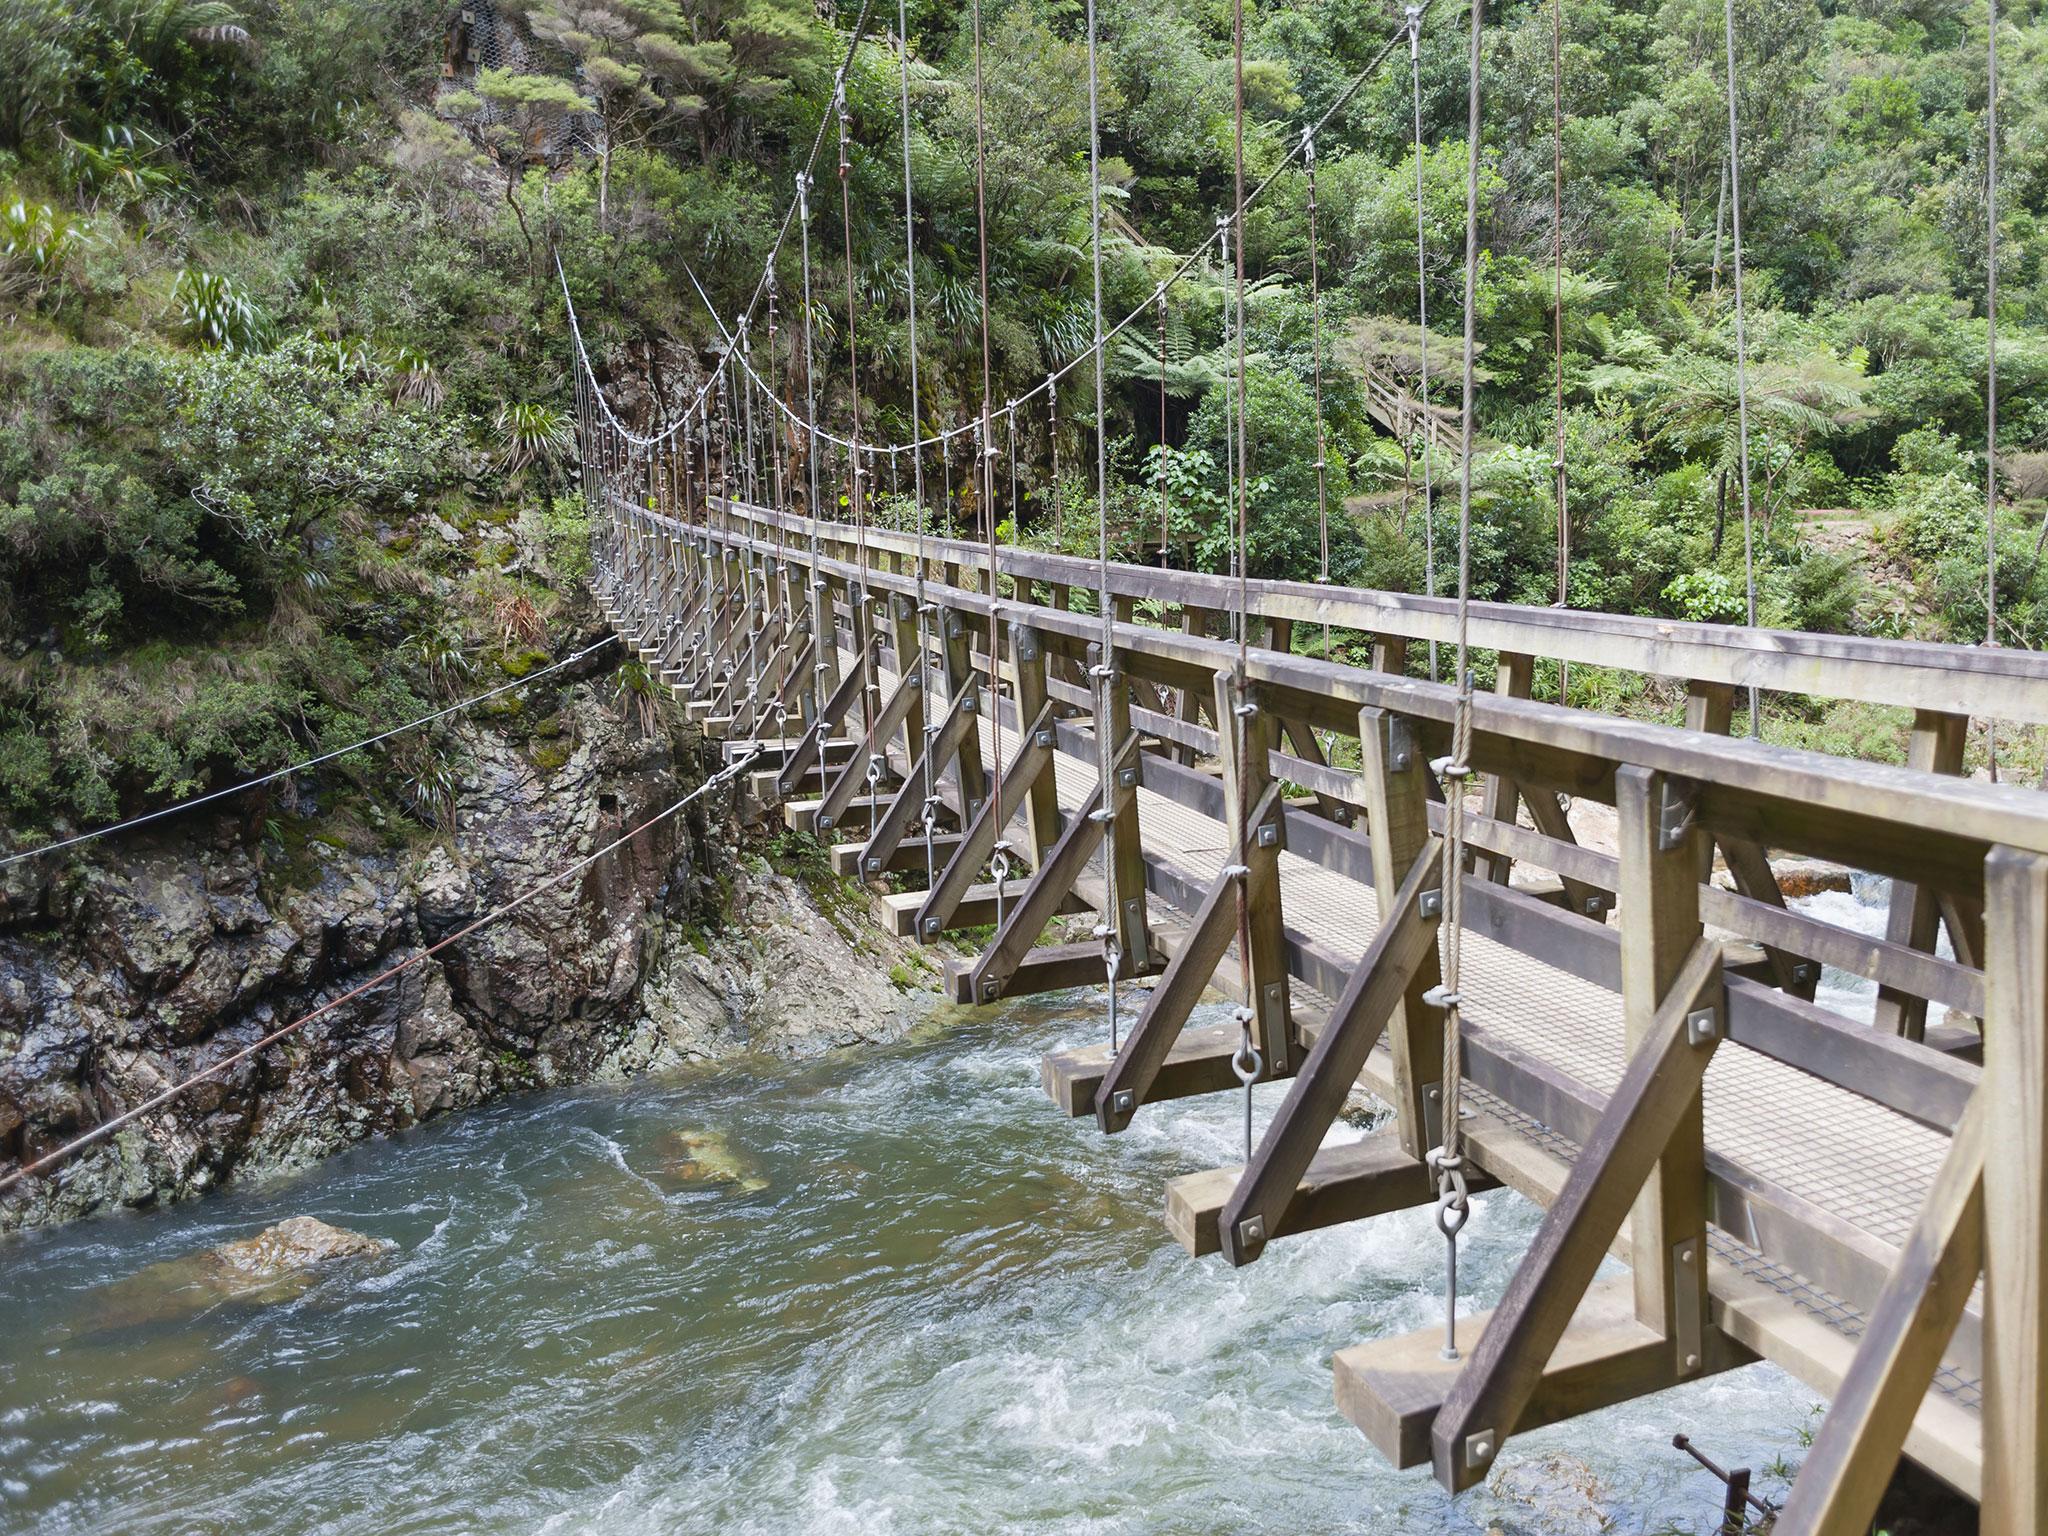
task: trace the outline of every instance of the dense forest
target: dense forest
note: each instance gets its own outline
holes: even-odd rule
[[[0,0],[0,800],[14,829],[93,823],[365,734],[534,668],[587,571],[559,261],[616,397],[657,425],[702,382],[718,334],[691,277],[730,315],[746,305],[816,135],[836,170],[834,73],[859,6],[794,0],[545,0],[461,9],[414,0]],[[1987,8],[1976,0],[1736,0],[1739,173],[1758,612],[1763,624],[1980,643],[1986,634]],[[1735,621],[1745,612],[1722,9],[1693,0],[1514,0],[1489,11],[1484,53],[1473,596],[1549,604],[1558,595],[1553,435],[1562,399],[1573,607]],[[1326,434],[1331,579],[1398,590],[1451,589],[1455,461],[1374,419],[1372,394],[1453,400],[1463,323],[1466,13],[1434,0],[1412,72],[1399,7],[1346,0],[1263,0],[1246,6],[1247,173],[1280,172],[1244,223],[1252,570],[1319,575],[1318,428]],[[879,5],[847,78],[851,254],[833,191],[810,227],[819,398],[843,428],[850,406],[845,297],[850,261],[866,436],[894,441],[980,412],[981,338],[971,8],[918,0],[907,11],[923,423],[911,422],[896,9]],[[999,404],[1086,349],[1091,332],[1087,62],[1082,0],[989,0],[983,12],[990,338]],[[1100,0],[1106,308],[1137,310],[1231,206],[1231,7],[1222,0]],[[2000,8],[1997,644],[2048,642],[2048,24],[2029,2]],[[1168,559],[1227,564],[1226,419],[1235,362],[1230,273],[1205,259],[1110,351],[1108,525],[1121,555],[1158,559],[1163,485]],[[1094,380],[1085,365],[1024,425],[1005,536],[1094,547]],[[443,817],[456,749],[429,731],[350,771],[413,826]],[[1898,723],[1875,711],[1805,713],[1788,702],[1770,737],[1895,755]],[[976,521],[965,456],[927,463],[933,523]],[[777,368],[791,369],[802,273],[784,247]],[[1579,700],[1653,711],[1664,703],[1575,670]],[[1314,198],[1291,149],[1335,105],[1316,142]],[[1418,327],[1417,179],[1427,326]],[[877,513],[907,524],[920,511],[900,495]],[[653,685],[629,663],[621,700]]]

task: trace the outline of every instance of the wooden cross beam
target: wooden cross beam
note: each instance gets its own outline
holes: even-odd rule
[[[862,879],[878,878],[888,858],[893,854],[916,817],[921,813],[928,793],[927,770],[941,776],[967,734],[978,729],[980,689],[972,686],[953,700],[927,754],[915,749],[901,786],[874,825],[857,863]]]
[[[1966,1111],[1930,1192],[1867,1323],[1858,1348],[1773,1528],[1781,1536],[1862,1536],[1870,1530],[1906,1438],[1984,1263],[1985,1116],[1981,1092]]]
[[[871,716],[859,750],[830,785],[817,811],[816,826],[822,831],[834,828],[844,817],[852,802],[869,784],[870,765],[880,761],[884,780],[890,776],[886,756],[887,742],[914,702],[919,699],[924,681],[920,671],[905,672],[883,706]],[[874,675],[876,670],[871,664],[856,669],[848,675]]]
[[[1577,1162],[1436,1417],[1431,1437],[1437,1479],[1452,1493],[1481,1479],[1519,1420],[1632,1204],[1697,1105],[1701,1082],[1725,1027],[1721,945],[1701,937],[1686,958]],[[1682,1290],[1664,1337],[1672,1382],[1704,1369],[1706,1247],[1703,1234],[1678,1242],[1669,1262]],[[1683,1286],[1697,1279],[1697,1310],[1687,1313]],[[1645,1257],[1646,1235],[1639,1223],[1634,1248],[1638,1259]]]
[[[853,701],[858,695],[864,670],[871,664],[871,658],[861,657],[831,691],[822,713],[812,721],[797,749],[791,756],[777,780],[778,791],[786,798],[811,768],[820,764],[821,747],[850,711]]]
[[[1367,806],[1374,887],[1383,913],[1394,912],[1406,881],[1429,842],[1427,786],[1433,781],[1424,758],[1420,735],[1406,717],[1368,706],[1359,712],[1362,793]],[[1387,1024],[1394,1074],[1398,1135],[1412,1158],[1422,1160],[1441,1139],[1442,1014],[1426,995],[1440,980],[1440,966],[1433,950],[1416,965],[1398,1008]]]

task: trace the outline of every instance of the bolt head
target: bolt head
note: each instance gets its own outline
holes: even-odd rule
[[[1133,1089],[1117,1090],[1112,1096],[1111,1107],[1115,1113],[1126,1115],[1133,1113],[1135,1108],[1135,1097]]]

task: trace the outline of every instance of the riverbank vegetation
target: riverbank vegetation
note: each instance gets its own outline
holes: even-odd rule
[[[807,0],[538,0],[455,9],[418,0],[0,0],[0,771],[0,800],[16,828],[99,821],[365,734],[516,669],[565,612],[586,560],[570,465],[572,402],[558,257],[621,407],[659,424],[698,386],[717,335],[691,274],[729,314],[744,304],[821,122],[834,163],[833,74],[855,6],[825,20]],[[1737,38],[1757,616],[1768,625],[1979,643],[1985,636],[1985,6],[1900,0],[1739,0]],[[1519,0],[1489,15],[1477,329],[1481,344],[1472,593],[1541,604],[1556,600],[1554,295],[1561,283],[1571,605],[1682,618],[1738,621],[1746,610],[1719,9],[1693,0],[1562,0],[1560,277],[1553,267],[1551,7]],[[1245,223],[1253,571],[1316,577],[1326,505],[1333,581],[1450,591],[1455,465],[1385,401],[1455,398],[1466,164],[1463,18],[1437,7],[1421,38],[1419,168],[1404,44],[1318,136],[1314,251],[1304,174],[1287,167]],[[863,361],[864,435],[888,441],[979,414],[981,359],[969,9],[925,0],[909,7],[922,423],[911,422],[894,8],[881,7],[847,78],[854,337]],[[1083,351],[1090,335],[1086,67],[1078,4],[990,0],[985,15],[990,334],[998,405]],[[1228,206],[1231,186],[1229,8],[1209,0],[1102,0],[1108,309],[1137,309]],[[2002,8],[1997,644],[2048,642],[2048,24],[2026,3]],[[1108,520],[1119,555],[1225,564],[1229,274],[1199,262],[1142,321],[1111,349]],[[1263,177],[1392,37],[1399,16],[1379,5],[1272,0],[1247,6],[1248,173]],[[1093,388],[1083,367],[1011,446],[1021,495],[992,509],[1012,537],[1093,549]],[[812,229],[820,400],[847,420],[846,245],[832,197]],[[1895,721],[1787,710],[1775,738],[1894,754]],[[442,750],[429,735],[361,773],[430,822]],[[964,456],[926,463],[935,525],[980,523]],[[1575,672],[1584,700],[1654,711],[1660,701]],[[781,273],[783,377],[802,284],[793,262]],[[1417,172],[1429,330],[1417,326]],[[1318,371],[1328,478],[1316,480]]]

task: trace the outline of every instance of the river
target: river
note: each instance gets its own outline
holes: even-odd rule
[[[1245,1271],[1184,1257],[1157,1219],[1167,1176],[1241,1157],[1241,1104],[1234,1096],[1152,1107],[1119,1138],[1059,1117],[1036,1085],[1040,1053],[1103,1034],[1101,990],[939,1016],[909,1041],[802,1062],[749,1058],[621,1085],[533,1094],[356,1148],[304,1173],[147,1214],[92,1221],[0,1243],[0,1532],[743,1533],[1704,1532],[1715,1528],[1718,1484],[1669,1445],[1678,1430],[1728,1465],[1796,1458],[1815,1395],[1770,1365],[1756,1366],[1513,1440],[1491,1483],[1451,1503],[1423,1472],[1393,1473],[1331,1405],[1331,1349],[1441,1318],[1442,1243],[1424,1210],[1282,1242]],[[302,1212],[394,1242],[389,1260],[340,1266],[292,1300],[191,1311],[154,1301],[152,1267]],[[1527,1202],[1502,1192],[1479,1198],[1462,1264],[1472,1306],[1495,1298],[1538,1222]],[[1850,920],[1882,923],[1866,896]]]

